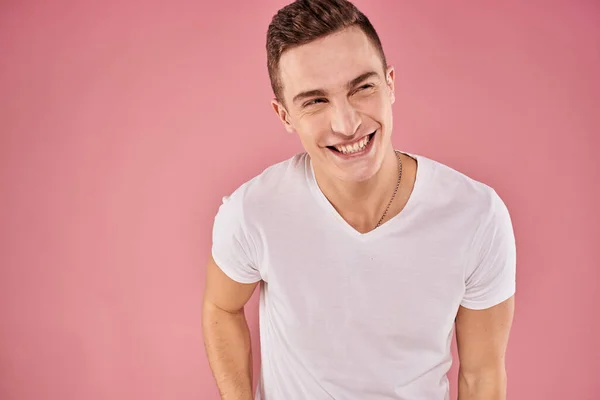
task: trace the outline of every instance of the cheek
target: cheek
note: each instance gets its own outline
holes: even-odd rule
[[[324,145],[330,131],[330,125],[324,112],[319,114],[305,115],[298,123],[296,129],[303,144],[313,146],[320,145]]]
[[[386,93],[381,96],[379,100],[379,104],[380,114],[382,119],[382,123],[390,123],[392,116],[392,106],[393,102],[392,99],[388,93]]]
[[[300,140],[303,146],[307,149],[319,147],[324,141],[324,136],[319,131],[307,126],[302,126],[304,127],[298,129],[297,132]]]
[[[382,124],[385,124],[389,118],[391,107],[390,101],[386,94],[382,93],[377,93],[367,98],[362,99],[359,103],[359,107],[357,107],[362,114]]]

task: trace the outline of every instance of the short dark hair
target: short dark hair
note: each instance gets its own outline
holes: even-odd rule
[[[266,43],[268,72],[274,94],[278,101],[282,102],[282,84],[279,72],[279,66],[281,55],[288,49],[302,45],[352,26],[357,26],[364,32],[380,54],[384,71],[388,67],[381,42],[377,33],[367,17],[350,2],[346,0],[297,0],[292,3],[280,9],[272,19],[268,29]]]

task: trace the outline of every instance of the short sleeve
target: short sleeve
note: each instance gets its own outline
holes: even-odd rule
[[[514,232],[508,208],[494,190],[492,196],[491,206],[479,226],[474,238],[471,250],[470,263],[467,268],[465,279],[465,292],[461,305],[466,308],[478,310],[489,308],[500,303],[514,295],[516,288],[516,248]]]
[[[223,197],[222,202],[215,217],[214,221],[212,237],[212,255],[215,262],[227,276],[236,281],[242,283],[254,283],[261,280],[261,276],[256,264],[255,257],[256,252],[253,246],[253,242],[249,236],[244,222],[243,203],[242,204],[243,197],[235,193],[231,196]]]

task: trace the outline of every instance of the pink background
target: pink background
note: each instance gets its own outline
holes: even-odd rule
[[[6,1],[0,4],[0,394],[2,400],[218,399],[203,348],[200,316],[204,268],[209,252],[212,220],[222,197],[267,166],[301,150],[298,138],[285,133],[271,109],[264,43],[267,24],[284,1],[175,1],[169,2],[113,1],[85,5],[81,2]],[[512,213],[518,244],[518,303],[508,354],[509,398],[513,400],[600,400],[599,188],[600,160],[600,4],[596,1],[474,2],[356,0],[380,33],[389,60],[397,70],[394,142],[397,148],[434,158],[496,188]],[[248,309],[256,349],[257,339],[256,295]]]

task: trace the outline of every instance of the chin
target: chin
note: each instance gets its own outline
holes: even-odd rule
[[[338,178],[343,181],[357,183],[366,181],[370,179],[376,175],[378,169],[374,159],[372,162],[365,165],[347,169],[337,166],[337,171],[332,175],[337,175]]]

